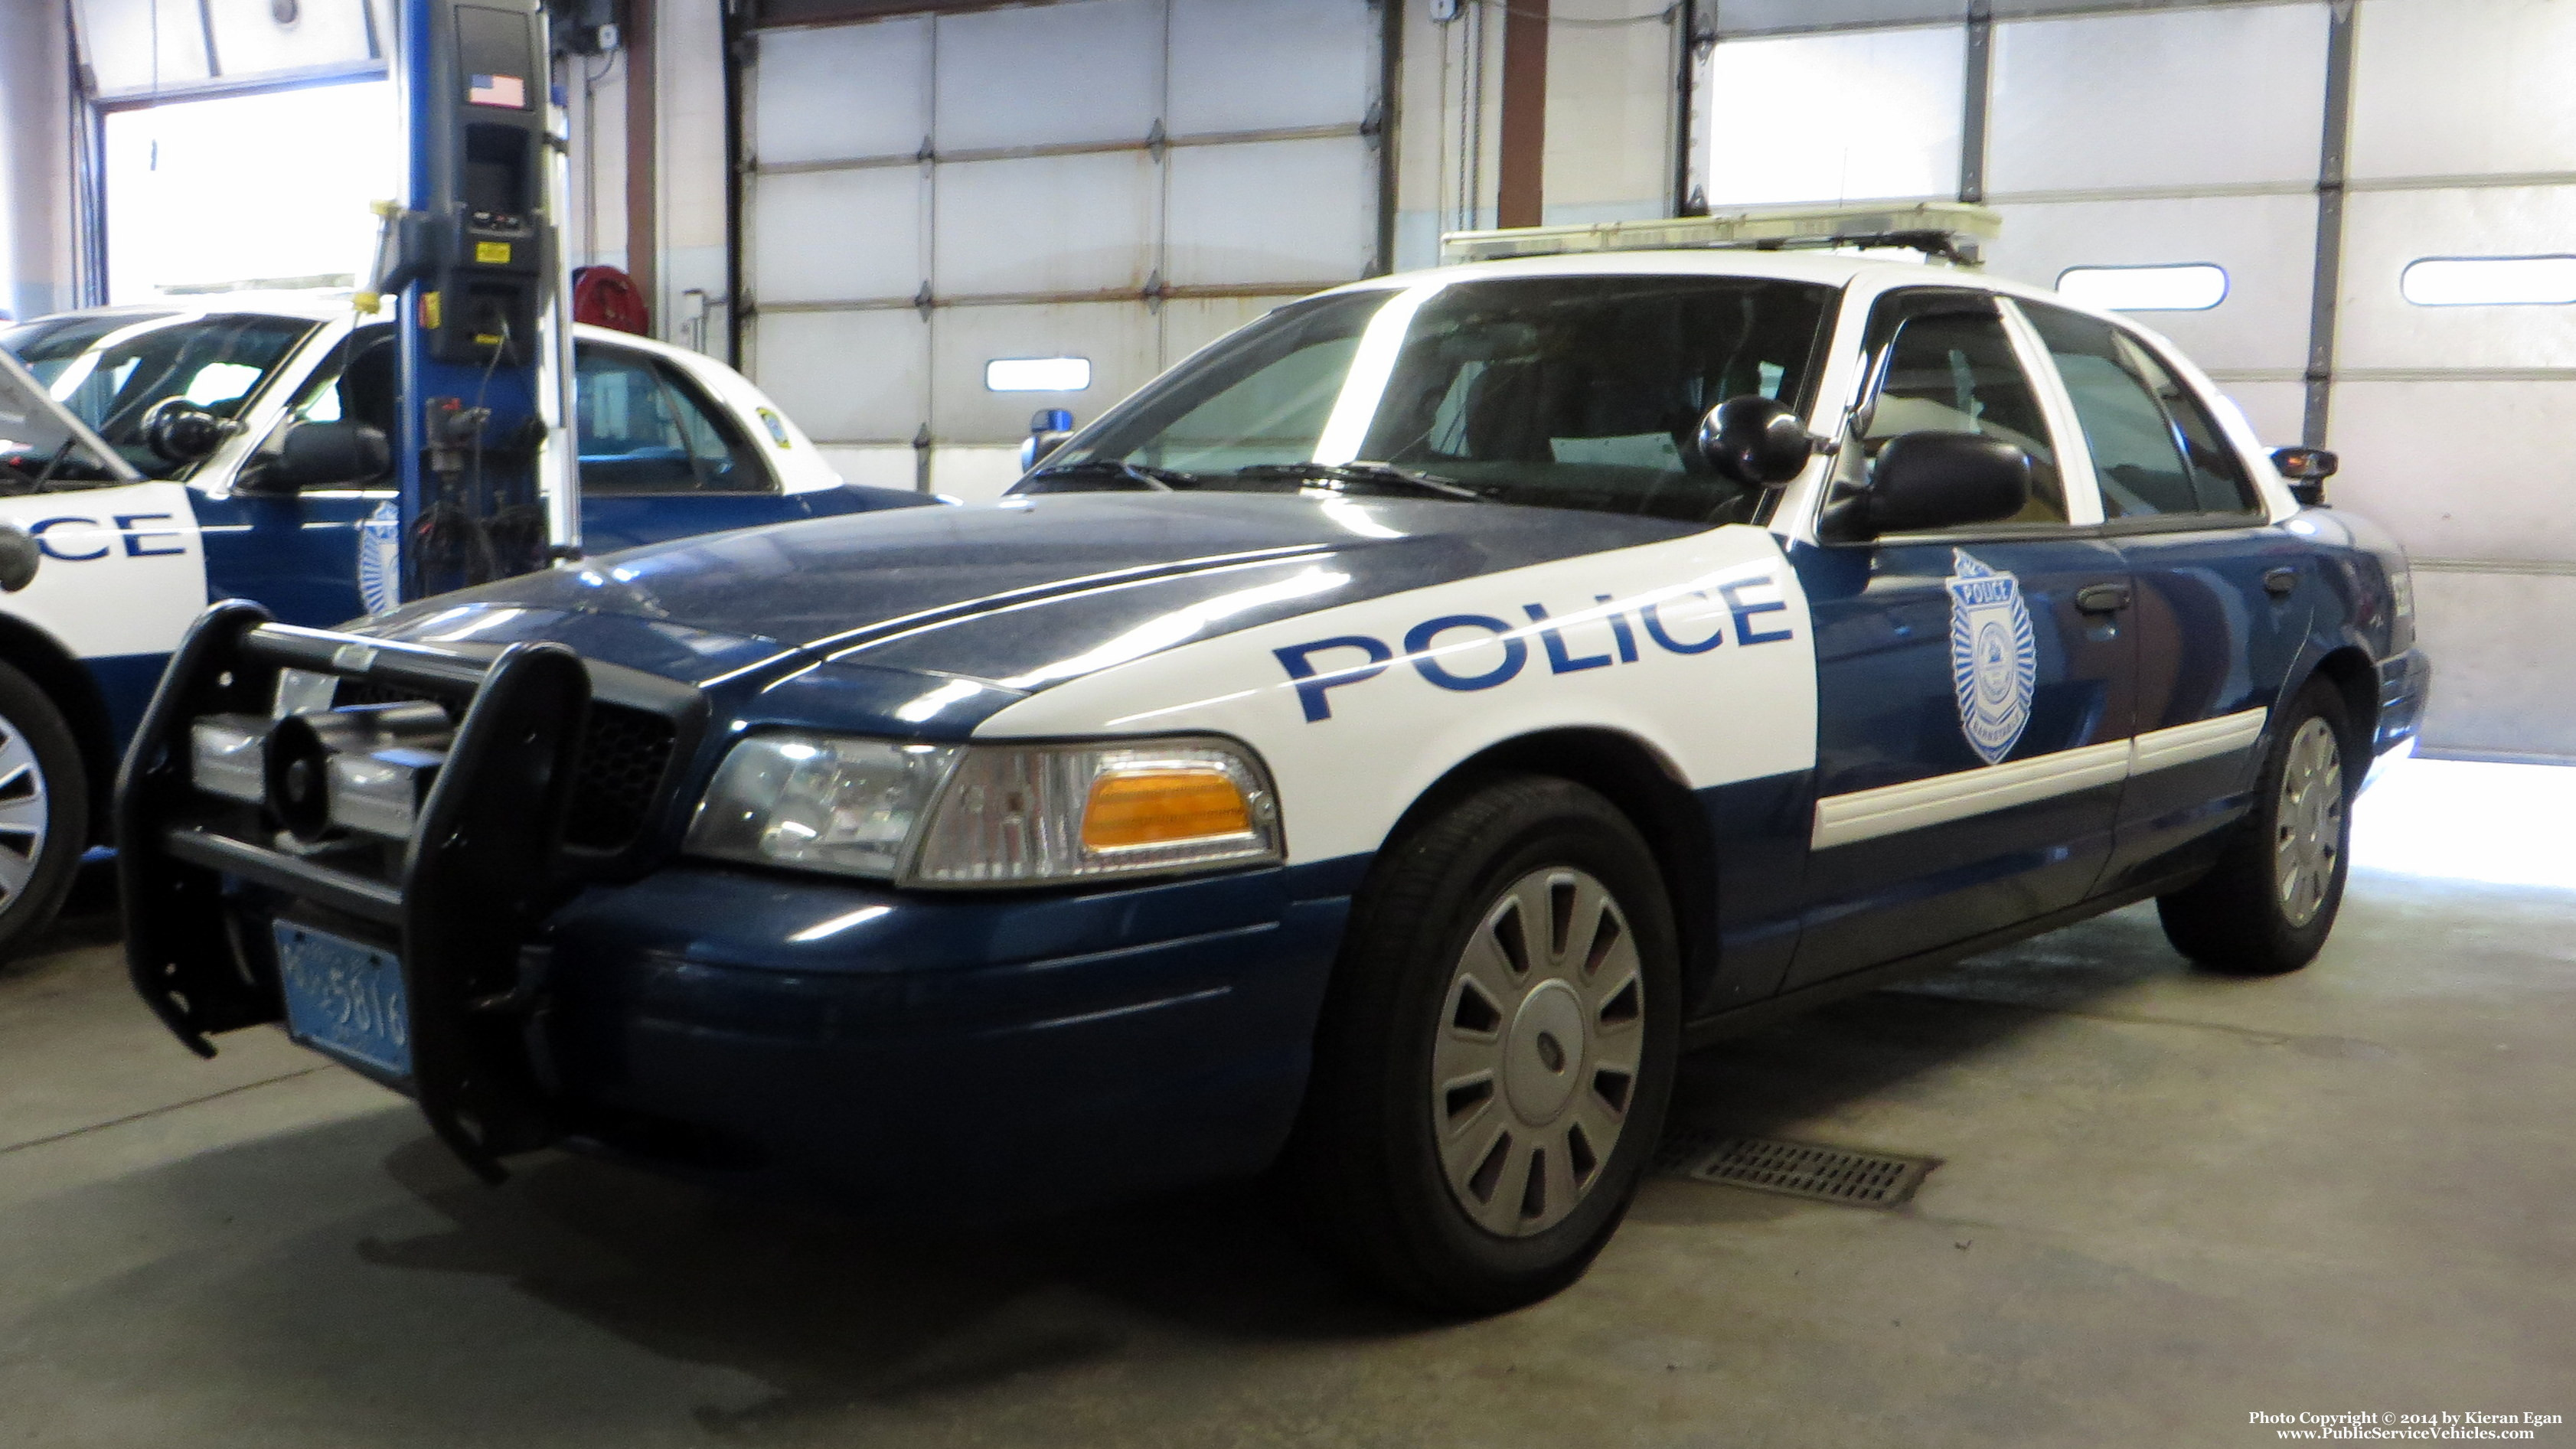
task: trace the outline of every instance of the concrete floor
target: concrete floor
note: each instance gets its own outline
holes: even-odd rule
[[[171,1043],[127,993],[103,922],[76,919],[0,981],[0,1446],[427,1446],[896,1445],[2235,1445],[2274,1441],[2251,1411],[2576,1412],[2576,1059],[2566,1047],[2576,1003],[2576,847],[2545,833],[2481,866],[2469,845],[2576,811],[2576,773],[2417,765],[2365,804],[2359,873],[2327,956],[2299,977],[2247,983],[2196,975],[2165,949],[2149,912],[2127,911],[1692,1059],[1677,1114],[1681,1122],[1943,1158],[1906,1211],[1840,1208],[1658,1179],[1587,1281],[1548,1304],[1481,1324],[1425,1326],[1356,1294],[1239,1188],[991,1235],[923,1238],[746,1205],[580,1159],[537,1159],[497,1192],[468,1181],[401,1102],[259,1030],[202,1064]],[[2468,867],[2526,881],[2509,887],[2439,878]]]

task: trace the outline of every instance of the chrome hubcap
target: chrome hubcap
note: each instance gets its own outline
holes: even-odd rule
[[[46,840],[49,815],[49,803],[43,771],[28,741],[5,720],[0,718],[0,911],[13,905],[31,881]]]
[[[1448,1184],[1458,1204],[1478,1226],[1506,1238],[1537,1234],[1561,1222],[1599,1183],[1626,1123],[1643,1049],[1643,984],[1634,937],[1616,901],[1598,880],[1579,870],[1553,866],[1521,877],[1491,905],[1460,955],[1444,998],[1432,1062],[1429,1109]]]
[[[2277,897],[2284,919],[2294,928],[2307,926],[2318,914],[2331,890],[2343,846],[2344,796],[2339,749],[2333,730],[2324,719],[2310,718],[2303,723],[2290,742],[2275,810],[2275,878]]]

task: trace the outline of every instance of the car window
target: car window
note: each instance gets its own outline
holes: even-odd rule
[[[2066,522],[2068,516],[2055,453],[2036,392],[2015,353],[2001,318],[1988,304],[1964,301],[1903,317],[1886,347],[1878,386],[1861,437],[1871,457],[1889,439],[1911,432],[1977,433],[2011,443],[2031,456],[2032,496],[2022,512],[2004,523]]]
[[[2249,479],[2208,411],[2150,352],[2115,327],[2095,318],[2038,304],[2023,304],[2024,312],[2049,349],[2077,413],[2103,497],[2106,518],[2182,514],[2241,514],[2256,506]]]
[[[622,348],[584,344],[576,357],[579,468],[585,493],[766,492],[773,486],[755,450],[703,401],[685,377],[660,360]]]
[[[152,451],[146,438],[146,422],[157,406],[177,400],[231,419],[242,416],[251,398],[319,325],[309,320],[265,314],[78,314],[26,324],[0,337],[52,395],[148,477],[178,477],[193,469],[196,460],[169,460]]]
[[[1757,392],[1803,411],[1833,293],[1815,284],[1730,277],[1639,275],[1473,280],[1430,289],[1335,294],[1284,308],[1212,348],[1106,417],[1050,465],[1057,469],[1110,461],[1157,468],[1186,488],[1252,487],[1239,471],[1315,461],[1368,461],[1426,474],[1498,502],[1638,514],[1711,523],[1755,520],[1778,494],[1718,476],[1694,446],[1701,419],[1720,401]]]

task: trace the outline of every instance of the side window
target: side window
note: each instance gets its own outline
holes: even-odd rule
[[[610,346],[583,345],[576,354],[579,471],[585,493],[760,492],[772,486],[755,450],[696,396],[695,390],[675,370],[649,356]]]
[[[294,420],[320,422],[351,420],[374,426],[391,438],[397,428],[396,343],[393,327],[379,325],[359,329],[340,342],[306,379],[288,409]]]
[[[2189,390],[2139,344],[2101,320],[2041,305],[2022,304],[2026,315],[2045,342],[2074,403],[2103,497],[2106,517],[2244,513],[2254,507],[2250,483],[2213,419]]]
[[[1926,310],[1901,321],[1888,345],[1863,436],[1864,449],[1874,458],[1879,445],[1901,434],[1926,431],[1974,433],[2001,439],[2025,450],[2033,464],[2031,502],[2010,523],[2065,522],[2068,516],[2054,450],[2036,392],[2013,349],[2000,315],[1964,301],[1957,309]]]

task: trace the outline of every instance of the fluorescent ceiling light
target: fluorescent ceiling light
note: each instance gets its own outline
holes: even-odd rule
[[[1091,385],[1092,365],[1089,359],[1080,357],[994,358],[987,363],[985,380],[988,390],[999,392],[1080,392]]]
[[[2401,292],[2408,302],[2423,306],[2567,304],[2576,301],[2576,256],[2547,255],[2543,256],[2469,258],[2423,258],[2410,263],[2401,274]]]
[[[2065,269],[2057,278],[2056,289],[2070,300],[2107,310],[2132,311],[2205,310],[2217,306],[2228,295],[2229,279],[2223,268],[2207,262],[2134,266],[2082,266]]]

